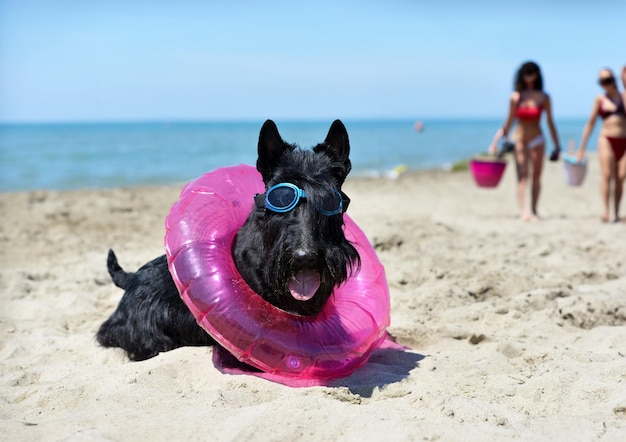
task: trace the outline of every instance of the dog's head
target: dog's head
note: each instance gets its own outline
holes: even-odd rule
[[[345,126],[338,119],[332,124],[325,140],[308,151],[283,141],[273,121],[269,120],[262,127],[259,138],[257,168],[261,174],[267,191],[255,198],[256,209],[247,230],[253,225],[258,229],[258,238],[262,246],[261,268],[256,272],[256,282],[261,286],[252,287],[267,300],[283,310],[302,315],[314,315],[321,310],[336,286],[344,282],[360,264],[358,252],[345,237],[343,230],[343,215],[349,203],[349,198],[342,192],[342,186],[351,168],[348,136]]]

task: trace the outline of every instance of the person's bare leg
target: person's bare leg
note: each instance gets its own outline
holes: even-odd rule
[[[515,156],[517,176],[518,181],[517,190],[518,205],[520,209],[521,219],[527,220],[531,217],[526,210],[525,205],[525,199],[528,176],[528,158],[525,148],[521,142],[517,142],[515,149]]]
[[[623,194],[623,190],[624,182],[626,178],[626,154],[621,159],[619,163],[616,164],[616,169],[615,190],[614,194],[615,222],[620,222],[620,207],[621,201]]]
[[[540,145],[529,151],[530,160],[532,164],[532,178],[531,201],[531,219],[539,219],[538,208],[538,202],[541,189],[541,179],[544,157],[544,145]]]
[[[610,185],[613,169],[612,165],[613,159],[613,155],[608,140],[604,137],[600,137],[598,143],[598,155],[600,164],[601,176],[601,195],[603,206],[603,213],[600,219],[604,222],[609,222],[609,201]]]

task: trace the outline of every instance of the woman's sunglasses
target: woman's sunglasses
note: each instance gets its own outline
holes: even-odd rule
[[[264,208],[277,213],[285,213],[294,209],[301,198],[307,198],[306,192],[295,185],[290,183],[279,183],[268,189],[265,194],[255,196],[257,208],[262,204]],[[322,201],[315,205],[315,208],[322,214],[326,216],[332,216],[346,211],[350,200],[344,193],[335,189],[331,195],[327,195]]]
[[[615,83],[615,78],[611,76],[611,77],[600,78],[598,81],[601,86],[607,86]]]

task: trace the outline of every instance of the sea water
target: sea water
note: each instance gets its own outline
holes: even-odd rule
[[[128,123],[0,124],[0,191],[18,191],[40,189],[56,189],[103,188],[161,184],[183,183],[217,167],[240,164],[255,164],[259,131],[264,121],[239,122],[164,122]],[[486,150],[502,120],[492,119],[426,120],[421,121],[424,129],[417,131],[413,120],[344,121],[349,134],[353,170],[351,176],[393,176],[392,172],[400,166],[409,170],[444,168]],[[284,140],[308,148],[324,140],[332,121],[316,121],[300,122],[275,120]],[[562,147],[566,148],[568,139],[579,140],[585,120],[556,121]],[[588,145],[589,150],[595,150],[597,129]],[[553,148],[549,134],[544,126],[548,152]]]

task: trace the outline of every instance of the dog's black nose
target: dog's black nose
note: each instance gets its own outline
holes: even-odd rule
[[[301,267],[312,266],[315,262],[317,258],[317,252],[308,251],[303,249],[296,249],[293,254],[293,259],[296,264]]]

